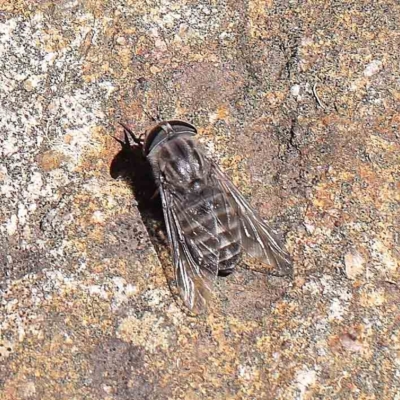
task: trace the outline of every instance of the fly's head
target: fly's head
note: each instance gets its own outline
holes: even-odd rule
[[[148,156],[155,148],[169,140],[183,134],[190,135],[195,135],[197,132],[196,128],[192,125],[186,122],[178,120],[170,120],[168,121],[162,121],[160,122],[146,133],[146,138],[143,147],[143,149],[145,156]]]

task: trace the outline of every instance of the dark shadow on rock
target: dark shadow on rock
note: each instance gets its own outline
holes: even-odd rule
[[[159,375],[145,364],[145,349],[139,346],[127,343],[119,339],[111,338],[95,348],[92,354],[91,361],[92,363],[90,379],[93,387],[102,400],[107,397],[106,387],[113,392],[113,398],[120,400],[133,399],[145,399],[155,398],[154,396],[162,390],[159,386]],[[166,398],[161,395],[159,398]]]
[[[157,187],[152,172],[151,166],[143,152],[143,146],[129,129],[124,126],[124,139],[122,140],[115,138],[121,145],[121,150],[116,154],[111,163],[110,168],[110,174],[112,178],[125,181],[129,186],[136,201],[140,215],[148,233],[149,238],[157,254],[165,274],[168,285],[175,300],[180,304],[179,297],[176,286],[171,257],[168,242],[160,195],[157,192]],[[137,142],[131,144],[129,136]],[[188,311],[183,307],[183,311]]]
[[[110,174],[112,178],[125,181],[129,186],[137,203],[138,209],[149,234],[150,239],[155,247],[158,248],[160,240],[156,233],[157,229],[165,232],[165,228],[162,210],[161,200],[159,194],[155,195],[157,188],[153,176],[150,164],[144,154],[142,144],[134,143],[130,143],[129,136],[135,137],[128,129],[124,129],[124,140],[116,139],[121,145],[121,150],[116,154],[111,163],[110,168]]]

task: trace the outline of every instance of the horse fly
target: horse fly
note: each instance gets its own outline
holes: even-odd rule
[[[196,128],[189,123],[177,120],[161,121],[147,133],[145,140],[138,138],[124,125],[125,138],[129,132],[136,145],[141,147],[144,155],[150,163],[156,185],[160,194],[168,237],[171,248],[176,280],[182,300],[193,313],[200,313],[205,310],[210,299],[213,283],[217,276],[226,276],[233,272],[241,257],[243,252],[270,266],[277,275],[292,275],[293,271],[291,259],[278,235],[264,222],[220,168],[206,156],[201,146],[194,138],[197,132]]]

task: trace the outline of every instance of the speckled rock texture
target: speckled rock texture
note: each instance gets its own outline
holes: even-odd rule
[[[0,399],[110,399],[283,399],[400,399],[400,133],[400,6],[398,1],[284,1],[86,0],[80,1],[0,0]],[[295,279],[290,281],[241,267],[230,277],[218,279],[212,306],[207,315],[196,317],[186,313],[169,289],[165,234],[123,179],[114,179],[119,173],[120,147],[110,135],[122,136],[119,120],[140,134],[153,123],[149,117],[159,112],[163,117],[184,119],[199,127],[199,139],[267,221],[285,235],[287,246],[294,259]]]

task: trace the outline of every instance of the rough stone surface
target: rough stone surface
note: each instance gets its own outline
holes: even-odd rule
[[[400,7],[397,0],[335,2],[275,1],[87,0],[79,1],[1,0],[0,9],[0,399],[400,399],[400,209],[400,74],[399,31]],[[160,112],[164,118],[184,118],[199,127],[200,140],[267,220],[286,236],[287,246],[294,258],[296,278],[291,282],[244,269],[218,282],[210,312],[201,318],[188,315],[174,299],[167,283],[160,231],[123,181],[112,179],[112,166],[120,147],[109,135],[121,135],[120,120],[139,133],[151,124],[148,115]]]

